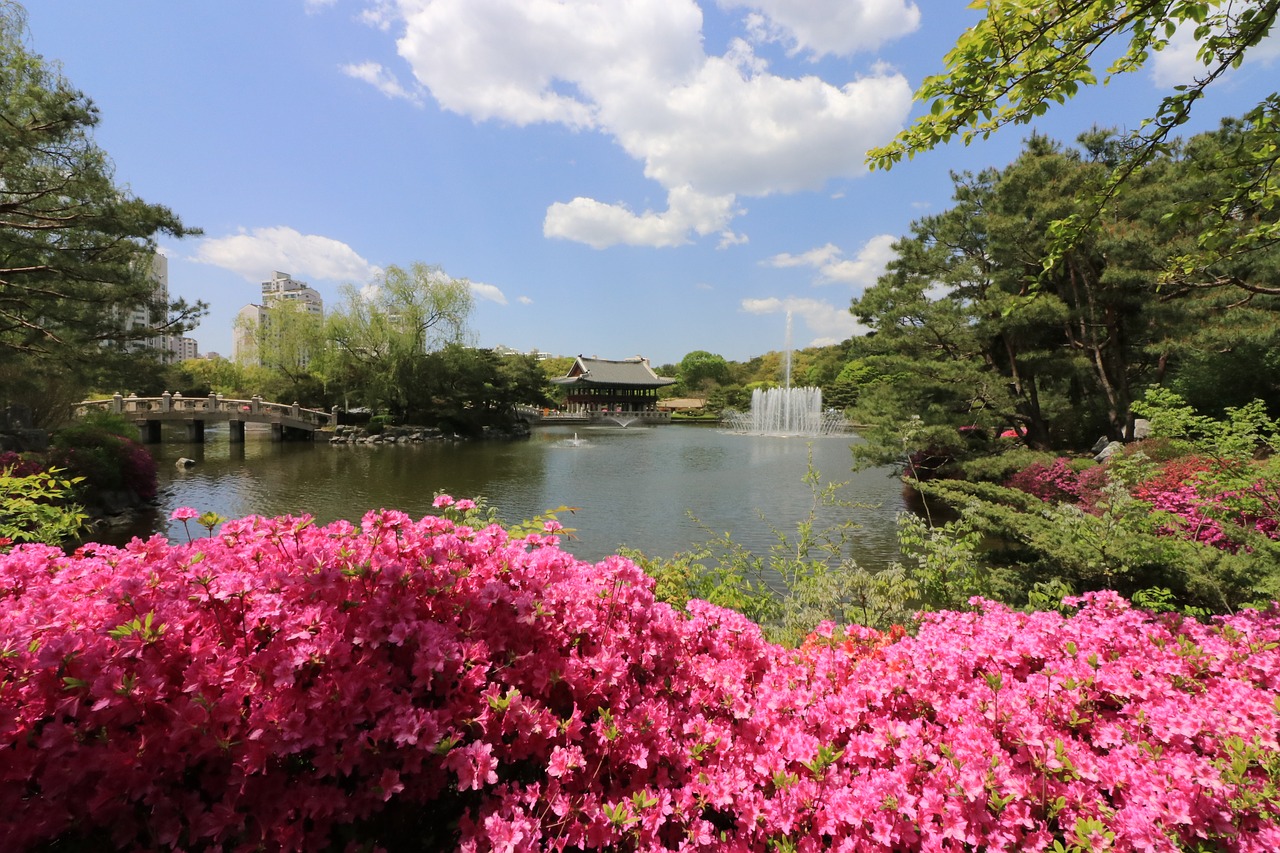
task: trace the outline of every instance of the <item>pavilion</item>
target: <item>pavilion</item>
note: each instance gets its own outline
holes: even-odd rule
[[[566,375],[551,382],[565,389],[567,410],[572,413],[580,413],[594,420],[621,420],[660,423],[669,422],[670,413],[657,411],[658,389],[675,383],[676,379],[658,376],[645,358],[639,356],[621,360],[590,358],[579,355]]]

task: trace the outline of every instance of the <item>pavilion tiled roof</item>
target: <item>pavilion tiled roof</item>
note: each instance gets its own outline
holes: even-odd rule
[[[660,387],[673,384],[676,380],[672,378],[658,376],[643,357],[615,360],[589,358],[579,355],[566,376],[551,380],[554,383],[564,385],[591,384],[617,386],[650,387]]]

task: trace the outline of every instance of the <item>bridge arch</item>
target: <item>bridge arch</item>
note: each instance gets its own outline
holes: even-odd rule
[[[297,402],[290,404],[264,401],[259,394],[246,399],[235,399],[212,393],[205,397],[185,397],[179,392],[166,392],[158,397],[124,396],[118,392],[108,399],[82,401],[74,407],[74,417],[81,418],[96,410],[122,416],[138,426],[144,443],[159,443],[163,423],[181,423],[187,427],[187,441],[194,443],[203,443],[205,426],[210,423],[228,422],[232,442],[243,442],[245,423],[258,423],[271,425],[273,440],[285,440],[293,437],[312,439],[315,431],[335,423],[337,413],[300,407]]]

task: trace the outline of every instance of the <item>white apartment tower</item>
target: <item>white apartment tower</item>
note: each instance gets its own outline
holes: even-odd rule
[[[323,317],[323,299],[319,293],[304,282],[293,279],[289,273],[274,271],[271,278],[261,283],[262,304],[247,304],[238,312],[233,335],[233,360],[240,364],[261,365],[257,343],[259,331],[269,326],[272,305],[290,304],[299,305],[308,313]]]
[[[262,304],[267,307],[278,302],[294,302],[302,304],[309,313],[323,315],[323,300],[319,293],[304,282],[295,280],[286,272],[274,271],[271,279],[262,283]]]

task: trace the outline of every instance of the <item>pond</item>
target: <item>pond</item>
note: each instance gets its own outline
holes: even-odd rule
[[[819,518],[827,523],[851,518],[858,523],[854,556],[867,567],[882,565],[896,556],[895,516],[906,508],[901,484],[887,468],[851,472],[853,435],[804,439],[732,434],[709,426],[671,425],[626,428],[536,427],[531,439],[511,442],[429,443],[406,445],[332,445],[325,443],[272,443],[267,432],[249,431],[244,444],[231,444],[225,427],[209,429],[204,445],[182,443],[177,431],[150,448],[160,464],[160,506],[124,535],[162,532],[178,542],[185,539],[181,524],[167,521],[171,512],[181,505],[230,517],[310,513],[322,524],[340,518],[358,520],[368,509],[395,508],[416,517],[430,512],[435,494],[485,499],[510,524],[565,505],[576,508],[559,519],[576,533],[563,546],[581,559],[596,561],[626,545],[655,556],[668,556],[707,540],[707,530],[726,534],[759,554],[776,542],[773,529],[790,534],[813,506],[813,490],[803,480],[811,462],[824,482],[843,482],[839,497],[858,506],[820,509]],[[180,471],[175,463],[181,456],[195,460],[194,467]]]

